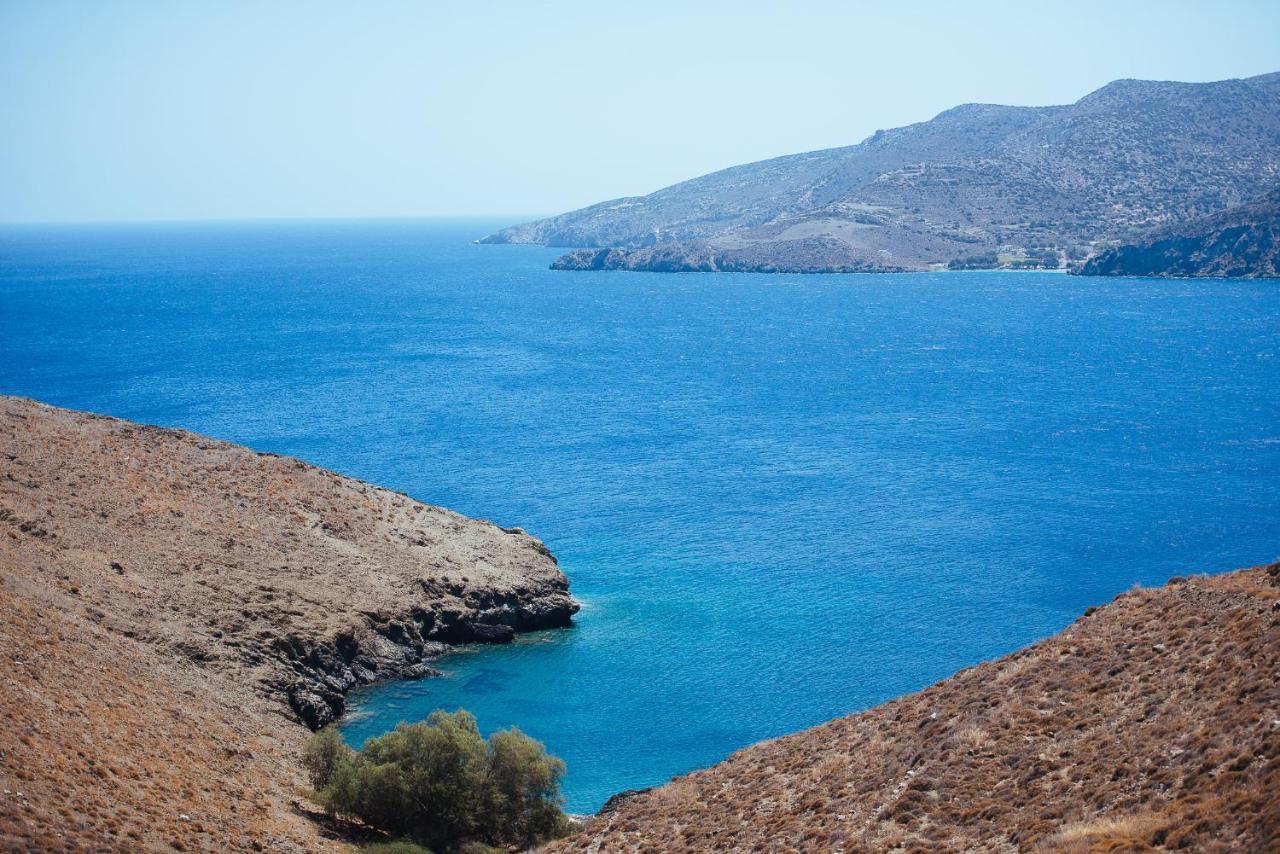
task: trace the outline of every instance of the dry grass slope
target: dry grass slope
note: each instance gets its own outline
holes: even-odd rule
[[[1110,852],[1131,851],[1264,852],[1280,850],[1280,564],[1216,576],[1176,580],[1163,588],[1133,590],[1082,618],[1054,637],[864,713],[745,749],[719,764],[633,798],[552,848],[557,851],[953,851]]]
[[[0,849],[320,850],[329,845],[293,806],[302,783],[296,755],[307,732],[296,719],[334,715],[349,687],[382,678],[422,674],[427,661],[452,641],[507,639],[514,630],[566,623],[575,608],[554,558],[537,540],[302,463],[189,434],[0,397],[0,769]]]
[[[197,666],[169,661],[142,642],[127,639],[72,611],[61,595],[13,580],[6,571],[0,594],[0,649],[6,674],[0,684],[0,850],[25,851],[113,850],[126,851],[311,851],[339,849],[292,809],[301,786],[295,756],[302,727],[286,724],[260,701],[203,674]]]

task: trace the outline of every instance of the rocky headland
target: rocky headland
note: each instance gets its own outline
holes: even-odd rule
[[[1252,202],[1211,215],[1157,230],[1136,242],[1106,249],[1088,260],[1076,271],[1081,275],[1177,277],[1232,277],[1249,278],[1280,277],[1280,188]]]
[[[539,221],[517,225],[481,239],[486,243],[524,243],[615,252],[572,252],[555,263],[556,269],[616,269],[657,271],[852,272],[941,269],[960,259],[999,252],[1002,266],[1018,267],[1050,255],[1063,262],[1084,259],[1099,245],[1129,241],[1154,228],[1217,212],[1262,195],[1280,179],[1280,72],[1244,79],[1202,83],[1117,80],[1069,105],[1033,107],[967,103],[911,126],[881,131],[855,145],[788,156],[732,167],[640,196],[615,199]]]
[[[652,272],[716,272],[807,273],[902,272],[904,268],[851,256],[840,241],[829,238],[806,239],[753,244],[737,247],[725,248],[702,242],[666,243],[639,249],[578,249],[561,256],[550,267],[554,270],[626,270]]]
[[[0,397],[0,642],[6,670],[0,693],[6,713],[0,727],[0,848],[173,847],[200,850],[325,847],[316,825],[299,817],[297,748],[308,731],[341,715],[347,690],[373,681],[428,675],[430,660],[458,642],[508,642],[516,632],[568,625],[577,607],[554,557],[540,541],[520,531],[472,519],[305,463],[188,433],[56,408],[19,398]]]

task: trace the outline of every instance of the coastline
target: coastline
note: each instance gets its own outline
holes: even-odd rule
[[[723,761],[652,789],[618,793],[578,833],[547,846],[547,851],[652,850],[755,850],[759,847],[884,852],[911,850],[1001,851],[1168,850],[1272,850],[1280,841],[1280,768],[1275,761],[1280,727],[1270,720],[1280,701],[1280,620],[1280,562],[1214,575],[1175,577],[1162,587],[1135,588],[1085,612],[1062,632],[854,715],[744,748]]]
[[[8,709],[0,777],[20,797],[0,800],[0,841],[41,848],[54,836],[92,842],[167,834],[180,849],[340,851],[339,843],[304,802],[299,753],[307,730],[285,712],[290,687],[317,685],[340,696],[356,684],[423,675],[422,663],[457,641],[503,642],[527,626],[567,622],[578,607],[546,546],[521,532],[463,517],[302,463],[185,433],[3,397],[0,401],[6,465],[0,554],[13,569],[0,578],[0,640],[25,652],[0,691]],[[1279,769],[1250,762],[1280,735],[1253,727],[1261,711],[1280,701],[1274,651],[1280,606],[1280,563],[1213,576],[1175,578],[1162,588],[1134,589],[1085,614],[1059,634],[856,715],[741,749],[726,761],[651,790],[616,793],[594,817],[575,816],[576,833],[549,850],[575,850],[609,844],[715,849],[740,847],[762,832],[771,840],[856,839],[866,850],[888,850],[906,839],[945,839],[968,846],[1044,844],[1109,827],[1112,811],[1077,796],[1070,771],[1142,813],[1141,833],[1195,841],[1213,804],[1234,804],[1213,837],[1265,845],[1280,805],[1266,800]],[[267,610],[279,626],[246,632],[212,620],[223,595],[238,620],[253,620],[257,592],[284,592],[278,559],[308,553],[308,536],[341,541],[349,562],[340,598],[321,603],[319,567],[306,564],[308,585]],[[396,565],[369,566],[351,547],[369,548],[369,537],[418,549],[443,536],[465,551],[482,542],[471,561],[417,562],[411,599],[391,583],[396,609],[368,610],[370,577],[399,578]],[[779,785],[795,785],[800,813],[768,811],[745,823],[717,807],[729,796],[736,810],[758,811]],[[1234,769],[1232,776],[1186,778],[1182,790],[1163,787],[1169,761],[1180,769],[1203,761]],[[1226,741],[1193,741],[1161,760],[1157,746],[1188,730],[1181,714]],[[856,789],[852,801],[814,800],[810,787],[846,775]],[[989,775],[980,792],[933,799],[909,781],[973,787],[973,774]],[[1190,661],[1235,685],[1227,694],[1197,690]],[[1113,738],[1121,738],[1127,777],[1091,778],[1112,769]],[[87,812],[74,827],[57,817],[70,803]],[[111,801],[100,800],[103,767],[115,781]],[[330,643],[322,615],[348,624]],[[971,799],[983,820],[960,820],[957,810]],[[693,824],[681,814],[689,803],[707,804]],[[175,574],[173,558],[208,558]],[[501,564],[491,549],[506,546],[517,564]],[[435,587],[420,576],[424,564],[441,572]],[[225,551],[215,568],[201,544]],[[255,803],[250,821],[240,813],[247,792]],[[42,766],[39,755],[81,758]],[[301,606],[329,610],[309,622]],[[1016,780],[1021,796],[998,795]],[[1092,698],[1078,709],[1066,697]],[[165,779],[163,798],[149,787]],[[348,500],[355,517],[337,511]]]
[[[659,244],[645,249],[587,248],[572,249],[553,261],[548,269],[562,272],[613,271],[667,273],[737,273],[767,275],[897,274],[941,272],[1029,272],[1064,273],[1069,271],[1065,265],[1058,268],[1000,266],[992,268],[953,270],[941,262],[903,266],[868,260],[831,241],[797,241],[818,244],[774,253],[757,246],[727,249],[698,245],[686,248],[676,244]]]
[[[146,840],[168,833],[181,848],[242,851],[276,838],[280,850],[329,850],[317,826],[298,817],[297,795],[303,790],[297,756],[307,732],[340,716],[351,687],[431,674],[427,662],[462,642],[507,643],[517,632],[568,625],[578,606],[569,595],[567,580],[544,544],[519,530],[469,518],[302,462],[181,431],[57,408],[21,398],[0,397],[0,562],[0,634],[18,663],[5,681],[6,716],[0,777],[22,800],[0,799],[0,842],[42,848],[48,833],[99,845],[121,828],[148,828]],[[243,792],[255,792],[263,822],[247,822],[237,812]],[[100,771],[112,767],[118,797],[100,803]],[[82,820],[67,825],[57,812],[79,802]],[[166,797],[148,794],[149,781],[168,776]],[[214,787],[193,788],[202,779],[217,779]],[[65,758],[50,766],[40,756]]]

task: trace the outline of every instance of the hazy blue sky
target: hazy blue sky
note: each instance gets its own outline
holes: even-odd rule
[[[724,166],[781,154],[853,143],[876,130],[922,120],[960,102],[1066,103],[1117,77],[1204,81],[1280,70],[1280,0],[1197,2],[776,2],[511,3],[495,2],[75,2],[0,0],[0,220],[56,220],[549,213],[616,196],[641,193]]]

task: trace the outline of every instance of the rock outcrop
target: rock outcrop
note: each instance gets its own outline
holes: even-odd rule
[[[656,272],[834,273],[867,272],[903,272],[906,268],[869,260],[851,252],[847,244],[831,238],[803,239],[750,244],[738,247],[724,248],[698,241],[663,243],[640,249],[579,249],[561,256],[550,267],[555,270],[626,270]]]
[[[1004,256],[1084,258],[1098,241],[1125,241],[1149,229],[1221,210],[1261,195],[1280,178],[1280,72],[1241,80],[1194,84],[1120,79],[1069,105],[1038,108],[966,103],[919,124],[879,132],[857,145],[784,157],[729,168],[641,196],[618,199],[500,231],[481,242],[657,251],[600,259],[578,254],[561,260],[559,269],[580,269],[584,263],[647,270],[723,269],[786,272],[932,268],[957,259],[999,250]],[[755,247],[735,264],[707,263],[708,258],[741,251]],[[835,243],[814,252],[813,240]]]
[[[554,558],[542,543],[523,533],[475,520],[301,462],[190,434],[4,398],[0,400],[0,438],[5,454],[0,492],[0,523],[18,538],[0,542],[20,566],[46,562],[74,572],[82,601],[92,601],[115,629],[261,686],[271,696],[287,697],[296,713],[313,729],[342,714],[344,693],[360,684],[427,674],[426,662],[454,643],[507,641],[518,631],[568,625],[576,607]]]
[[[516,632],[567,625],[577,608],[555,559],[542,543],[521,531],[479,521],[302,462],[190,434],[0,396],[0,633],[5,661],[0,729],[0,847],[43,847],[50,839],[126,849],[139,845],[130,828],[155,848],[157,826],[188,849],[229,850],[276,838],[271,848],[322,849],[316,828],[289,805],[298,776],[296,751],[306,733],[341,714],[347,690],[375,681],[428,675],[430,660],[458,642],[509,642]]]
[[[1280,188],[1257,200],[1216,214],[1158,230],[1137,242],[1108,249],[1087,260],[1077,272],[1082,275],[1178,277],[1234,277],[1247,278],[1280,277]]]
[[[1161,589],[1136,589],[1087,614],[1056,636],[866,712],[741,750],[719,765],[678,778],[664,786],[618,799],[574,836],[548,847],[554,851],[854,851],[1059,852],[1175,850],[1179,851],[1280,851],[1280,563],[1217,576],[1176,579]]]

